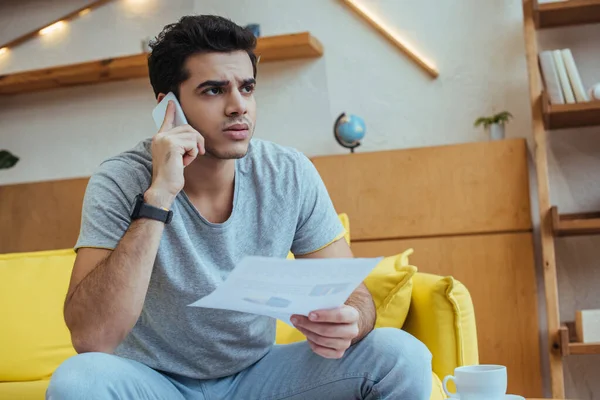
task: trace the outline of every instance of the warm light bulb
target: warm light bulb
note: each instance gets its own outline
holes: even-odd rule
[[[0,55],[1,55],[5,54],[8,50],[8,48],[6,47],[2,47],[4,48],[0,48]]]
[[[139,15],[147,14],[157,10],[157,8],[159,1],[157,0],[124,0],[122,3],[125,11],[130,14]]]
[[[79,16],[82,17],[88,14],[89,12],[90,14],[91,9],[89,8],[87,8],[79,12]]]
[[[148,6],[148,3],[152,2],[148,0],[126,0],[126,6],[130,9],[135,10],[140,8],[138,7],[143,7]]]
[[[65,21],[59,21],[55,23],[44,28],[39,31],[40,35],[46,35],[58,30],[62,28],[66,25]]]

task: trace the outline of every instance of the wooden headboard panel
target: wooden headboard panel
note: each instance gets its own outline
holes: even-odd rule
[[[22,252],[71,248],[75,245],[79,232],[83,196],[89,178],[74,179],[0,186],[0,249],[0,253]]]
[[[501,141],[334,156],[317,157],[312,160],[324,180],[337,211],[347,213],[349,217],[353,253],[359,257],[391,256],[411,247],[416,251],[410,258],[419,271],[452,276],[464,283],[471,293],[475,308],[481,363],[507,365],[509,373],[509,393],[517,393],[529,397],[542,397],[542,387],[536,283],[531,222],[526,143],[522,140]]]
[[[332,199],[338,210],[348,213],[352,219],[352,238],[356,240],[420,237],[491,232],[531,230],[531,219],[525,142],[519,140],[491,143],[473,143],[458,145],[313,158],[314,163],[326,184]]]
[[[509,391],[529,397],[542,397],[538,317],[530,213],[526,145],[524,140],[504,141],[320,157],[312,159],[326,185],[338,211],[349,214],[353,253],[361,257],[386,256],[396,254],[409,247],[416,249],[411,261],[420,271],[453,276],[464,283],[470,291],[475,306],[481,363],[497,363],[509,366]],[[0,186],[0,253],[70,248],[75,244],[79,231],[82,200],[88,178]]]

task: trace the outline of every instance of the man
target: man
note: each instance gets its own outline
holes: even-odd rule
[[[294,316],[294,325],[308,337],[306,342],[274,347],[275,320],[266,316],[186,306],[213,291],[228,275],[240,259],[249,254],[284,258],[290,250],[298,257],[352,257],[336,213],[318,173],[306,157],[294,150],[256,139],[252,140],[256,120],[254,35],[229,21],[217,16],[190,16],[166,27],[153,44],[149,62],[150,81],[159,102],[169,91],[175,93],[190,124],[173,128],[174,104],[170,103],[158,134],[133,149],[105,161],[91,177],[85,196],[77,256],[65,304],[65,319],[78,355],[62,363],[53,376],[46,396],[53,400],[86,399],[388,399],[428,400],[431,386],[431,355],[422,343],[401,330],[373,328],[376,315],[372,299],[364,284],[357,288],[344,306],[334,310],[316,310],[310,317]]]

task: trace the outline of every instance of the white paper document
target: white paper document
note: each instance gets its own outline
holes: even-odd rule
[[[270,316],[290,324],[289,317],[294,314],[307,316],[311,311],[335,308],[343,305],[351,294],[383,258],[305,259],[290,260],[278,258],[256,257],[246,257],[239,263],[226,280],[215,291],[193,303],[189,306],[223,309]]]

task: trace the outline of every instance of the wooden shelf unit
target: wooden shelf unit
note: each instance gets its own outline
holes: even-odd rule
[[[600,0],[568,0],[568,1],[540,4],[536,4],[534,15],[537,29],[539,29],[596,23],[600,23]]]
[[[6,95],[32,92],[57,88],[147,77],[148,73],[147,64],[147,53],[133,55],[75,64],[48,68],[0,76],[0,95]],[[256,53],[260,58],[260,63],[287,60],[319,57],[323,55],[323,48],[320,42],[308,32],[259,38],[257,42]]]
[[[553,230],[556,236],[596,235],[600,233],[600,212],[587,213],[559,214],[557,207],[552,207],[551,212]]]
[[[593,101],[581,103],[569,104],[551,104],[548,96],[545,91],[542,95],[542,104],[545,128],[549,130],[586,127],[591,126],[600,126],[600,101]]]
[[[545,92],[539,62],[538,29],[544,28],[595,23],[600,23],[600,0],[570,0],[562,2],[538,4],[538,0],[522,0],[523,10],[523,26],[529,83],[529,97],[532,114],[532,130],[533,142],[532,149],[535,168],[540,226],[541,261],[543,268],[543,283],[546,307],[550,379],[552,398],[561,399],[565,398],[564,356],[571,354],[598,354],[600,344],[583,344],[569,339],[569,329],[561,326],[555,236],[593,234],[600,232],[600,215],[592,214],[583,214],[559,215],[557,209],[552,207],[550,199],[550,182],[548,160],[548,130],[600,125],[600,102],[555,105],[551,104]]]

